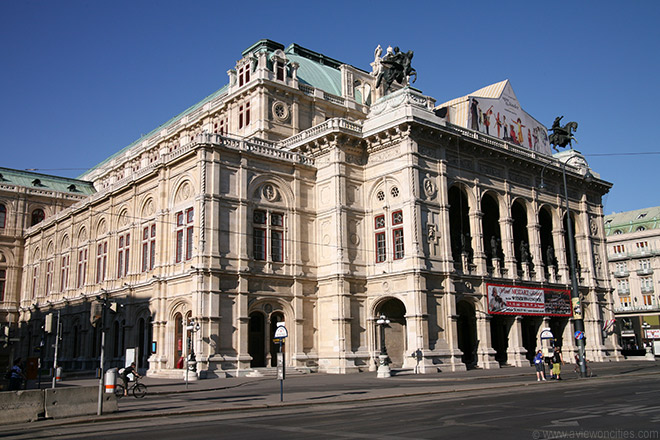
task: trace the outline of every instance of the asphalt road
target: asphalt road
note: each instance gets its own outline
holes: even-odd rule
[[[660,377],[652,375],[593,380],[550,382],[532,386],[511,384],[505,388],[467,391],[437,395],[407,397],[374,401],[315,404],[287,407],[178,416],[150,417],[146,413],[139,419],[43,427],[29,425],[11,432],[2,432],[6,438],[25,439],[58,438],[83,439],[225,439],[394,439],[483,439],[620,438],[660,439],[660,403],[657,398],[660,388]],[[204,392],[181,396],[161,396],[160,408],[170,401],[175,408],[180,399],[201,407],[211,396]],[[251,401],[256,397],[247,390],[242,390],[244,399]],[[233,397],[225,396],[240,402],[239,389]]]

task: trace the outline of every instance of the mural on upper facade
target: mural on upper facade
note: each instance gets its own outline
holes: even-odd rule
[[[452,124],[462,126],[544,154],[551,155],[551,151],[547,128],[523,110],[508,80],[485,87],[466,96],[448,102],[439,106],[436,113]]]

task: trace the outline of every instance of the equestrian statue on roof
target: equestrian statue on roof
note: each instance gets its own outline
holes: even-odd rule
[[[572,150],[572,141],[578,142],[577,141],[572,134],[578,129],[578,122],[569,122],[563,126],[561,126],[560,122],[563,116],[556,117],[550,130],[554,131],[548,137],[550,143],[557,152],[559,147],[564,148],[568,145]]]
[[[417,74],[414,68],[410,67],[414,52],[411,50],[407,52],[401,52],[398,47],[393,48],[388,47],[386,55],[381,58],[379,54],[383,52],[379,45],[375,53],[375,61],[371,64],[374,68],[372,74],[377,77],[376,87],[377,89],[383,81],[385,85],[385,95],[395,81],[403,86],[410,85],[410,77],[414,75],[413,83],[416,81]]]

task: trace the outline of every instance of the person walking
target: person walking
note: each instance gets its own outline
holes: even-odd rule
[[[10,391],[15,390],[20,390],[22,383],[25,378],[24,374],[21,367],[21,358],[17,358],[14,363],[10,371],[10,376],[9,389]]]
[[[544,370],[543,355],[541,350],[538,350],[538,351],[534,358],[534,362],[536,370],[537,380],[538,381],[542,381],[540,380],[546,381],[545,375],[544,374]]]
[[[560,375],[561,373],[561,366],[564,362],[561,353],[560,347],[555,347],[554,352],[552,357],[553,365],[552,371],[553,375],[556,380],[562,380]]]

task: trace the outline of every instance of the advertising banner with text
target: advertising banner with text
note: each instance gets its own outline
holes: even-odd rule
[[[519,315],[550,316],[557,316],[568,317],[572,316],[571,299],[569,290],[563,290],[543,288],[531,288],[505,285],[487,284],[488,310],[490,314]]]

